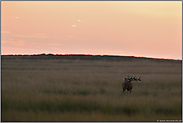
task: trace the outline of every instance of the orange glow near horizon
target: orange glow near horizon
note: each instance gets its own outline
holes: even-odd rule
[[[47,53],[58,54],[81,54],[104,55],[135,56],[157,58],[178,59],[182,59],[182,1],[96,1],[23,1],[1,1],[1,54],[36,54]]]

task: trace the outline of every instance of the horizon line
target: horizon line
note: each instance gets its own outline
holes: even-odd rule
[[[85,53],[87,54],[81,53],[69,53],[71,54],[67,53],[63,54],[65,53],[61,54],[53,53],[34,53],[36,54],[33,53],[31,54],[1,54],[1,56],[4,55],[15,55],[13,56],[20,55],[31,55],[29,56],[34,55],[44,55],[42,54],[47,55],[83,55],[98,56],[112,56],[127,57],[133,57],[142,58],[157,59],[172,60],[178,60],[182,61],[182,59],[178,59],[168,58],[162,58],[154,57],[142,56],[128,55],[124,55],[110,54],[89,54]]]

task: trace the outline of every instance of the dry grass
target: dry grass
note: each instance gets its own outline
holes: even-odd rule
[[[2,121],[155,121],[163,119],[167,119],[174,120],[172,119],[182,120],[182,89],[181,62],[173,62],[169,61],[161,62],[147,60],[127,61],[110,61],[98,60],[94,61],[61,59],[49,59],[45,60],[31,59],[2,59],[2,84],[2,95],[1,99],[2,103]],[[132,94],[122,93],[121,85],[123,81],[123,77],[125,77],[129,74],[142,77],[142,82],[133,82],[133,87]]]

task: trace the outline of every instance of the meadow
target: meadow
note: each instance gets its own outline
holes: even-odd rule
[[[80,121],[148,121],[173,120],[182,121],[182,61],[168,60],[143,59],[133,58],[120,59],[111,57],[106,59],[102,57],[96,58],[85,59],[78,57],[70,58],[62,56],[38,56],[34,58],[31,56],[1,56],[1,121]],[[142,81],[138,82],[132,82],[133,86],[132,93],[127,92],[123,93],[122,88],[123,78],[128,76],[126,75],[141,77]]]

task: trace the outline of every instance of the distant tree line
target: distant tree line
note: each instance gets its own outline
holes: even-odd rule
[[[181,60],[166,59],[152,58],[141,57],[129,56],[122,56],[106,55],[96,55],[80,54],[56,54],[56,55],[49,53],[51,54],[47,54],[43,53],[41,54],[25,55],[1,55],[1,59],[18,59],[16,58],[21,59],[63,59],[78,60],[76,59],[83,60],[97,60],[114,61],[122,61],[120,60],[127,61],[143,60],[147,59],[145,60],[154,60],[158,62],[171,61],[183,61]]]

